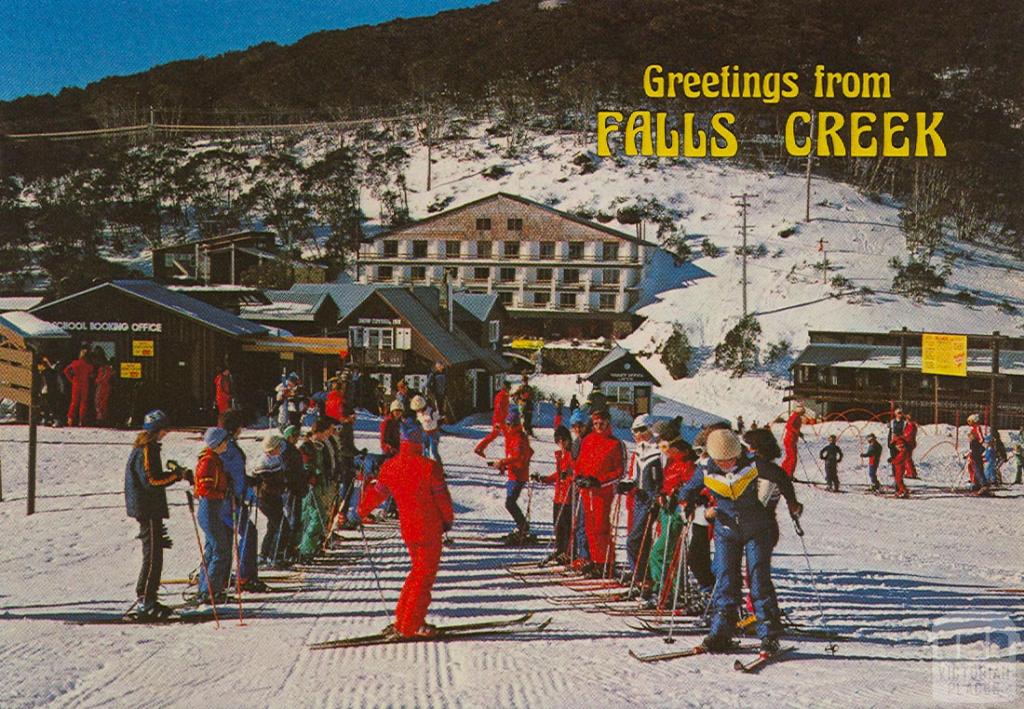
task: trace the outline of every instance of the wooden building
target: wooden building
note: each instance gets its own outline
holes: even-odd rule
[[[285,263],[290,266],[296,281],[322,283],[326,280],[327,268],[322,265],[293,259],[278,248],[276,233],[250,230],[230,233],[193,241],[182,242],[152,249],[153,278],[160,284],[193,285],[241,285],[243,276],[248,270],[269,262]]]
[[[650,372],[640,364],[633,354],[621,347],[615,347],[584,377],[606,396],[609,406],[617,408],[634,416],[651,412],[653,387],[661,385]]]
[[[637,237],[517,195],[497,193],[378,235],[360,248],[356,277],[360,283],[414,286],[451,284],[459,291],[495,295],[508,312],[507,335],[541,336],[547,339],[574,337],[620,336],[634,330],[637,320],[632,311],[638,302],[645,270],[657,246]]]
[[[804,402],[820,416],[843,414],[851,419],[863,419],[899,407],[913,414],[919,422],[963,424],[970,413],[978,413],[998,428],[1016,428],[1024,424],[1024,337],[967,334],[967,375],[963,377],[922,374],[921,334],[903,330],[884,333],[870,333],[810,331],[810,342],[793,363],[790,399]]]

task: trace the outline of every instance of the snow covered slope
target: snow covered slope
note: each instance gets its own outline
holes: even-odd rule
[[[225,610],[220,630],[210,624],[166,627],[68,625],[65,620],[123,611],[131,600],[140,555],[135,524],[123,516],[122,479],[131,433],[99,430],[41,430],[38,514],[24,517],[25,427],[5,426],[0,432],[5,498],[0,509],[0,667],[0,707],[193,706],[220,707],[255,706],[620,707],[633,706],[924,706],[933,703],[931,623],[952,613],[976,618],[983,611],[1021,622],[1021,595],[995,590],[1024,585],[1024,551],[1019,540],[1019,486],[986,500],[950,494],[960,470],[947,429],[921,431],[921,481],[911,482],[914,498],[906,501],[863,495],[867,475],[854,463],[864,428],[808,427],[798,478],[821,483],[821,472],[809,457],[829,432],[839,433],[848,459],[840,473],[845,494],[828,494],[818,486],[799,485],[812,575],[788,521],[774,563],[782,607],[798,622],[855,636],[831,656],[820,639],[797,639],[798,652],[754,677],[732,672],[732,657],[701,657],[643,666],[627,656],[628,649],[644,654],[670,649],[659,638],[628,628],[622,618],[551,605],[545,597],[578,595],[560,584],[528,585],[507,575],[504,564],[540,557],[546,550],[509,550],[483,541],[480,536],[504,533],[511,526],[503,507],[503,480],[471,452],[485,427],[467,428],[441,442],[456,511],[455,546],[445,550],[428,620],[440,623],[509,616],[532,609],[554,621],[541,636],[314,652],[305,647],[311,642],[372,631],[385,625],[407,569],[404,546],[388,529],[371,529],[370,559],[305,575],[305,588],[290,596],[246,598],[246,626],[239,627],[236,606]],[[194,534],[180,485],[170,491],[172,549],[167,551],[164,577],[182,577],[198,564]],[[193,462],[201,445],[196,434],[174,433],[165,441],[165,457]],[[535,490],[530,513],[541,535],[550,535],[551,491]],[[551,430],[539,430],[534,471],[552,469]],[[375,449],[372,421],[361,422],[357,443]],[[256,432],[245,432],[244,448],[254,456],[259,445]],[[998,651],[1004,654],[1024,653],[1019,637]],[[973,649],[988,647],[980,636],[963,639]],[[166,586],[164,598],[173,602],[180,587]],[[684,634],[674,650],[699,639]],[[816,588],[824,601],[825,619],[820,618]],[[357,537],[348,550],[363,549]]]

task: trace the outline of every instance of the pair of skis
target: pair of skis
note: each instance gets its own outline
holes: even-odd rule
[[[746,663],[738,659],[733,663],[734,670],[746,673],[754,673],[773,662],[796,650],[796,646],[785,646],[773,653],[759,651],[756,657]],[[710,653],[702,644],[684,650],[647,655],[639,655],[630,650],[629,655],[642,663],[652,663],[707,654],[718,654]],[[732,651],[745,649],[737,644]]]
[[[510,635],[539,632],[545,630],[551,622],[551,618],[535,623],[529,622],[534,614],[531,612],[512,619],[437,626],[434,633],[424,636],[403,636],[387,632],[382,632],[361,636],[323,641],[309,645],[310,649],[319,650],[364,647],[377,645],[454,640],[481,636]]]

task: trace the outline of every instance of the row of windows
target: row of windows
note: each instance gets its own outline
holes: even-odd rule
[[[621,272],[616,269],[602,269],[599,285],[619,285],[621,281]],[[515,267],[499,267],[497,271],[497,282],[508,283],[517,282],[517,273]],[[562,270],[562,284],[575,285],[581,283],[581,269],[568,268]],[[475,267],[468,276],[469,280],[478,281],[486,281],[491,278],[492,269],[488,267]],[[548,268],[538,268],[535,272],[534,282],[541,283],[552,283],[554,276],[554,269]],[[395,270],[393,266],[377,266],[377,279],[387,281],[394,279]],[[411,279],[415,281],[427,281],[427,266],[412,266],[410,270]]]
[[[601,244],[601,259],[607,261],[614,261],[619,259],[619,244],[606,242]],[[502,256],[516,258],[521,255],[522,241],[502,241]],[[449,258],[459,258],[462,254],[462,240],[446,240],[445,245],[445,256]],[[556,241],[541,241],[539,255],[541,259],[556,259]],[[568,259],[584,259],[585,242],[572,241],[568,243]],[[428,240],[412,240],[412,257],[417,258],[428,258]],[[476,256],[480,258],[492,258],[494,254],[492,241],[477,241]],[[383,257],[388,258],[397,258],[399,254],[399,242],[395,240],[385,240]]]
[[[520,218],[508,218],[506,224],[507,231],[522,231],[523,227],[523,220]],[[491,218],[476,218],[476,231],[490,231],[492,228],[492,222]]]
[[[411,341],[411,328],[404,328],[349,326],[349,348],[410,350],[412,346]]]
[[[578,305],[578,293],[559,293],[558,307],[566,309],[575,309]],[[600,310],[614,311],[618,309],[617,296],[613,294],[600,294],[598,306]],[[550,292],[537,292],[533,294],[531,306],[538,307],[548,307],[551,303]],[[498,300],[508,308],[514,305],[513,292],[498,292]]]

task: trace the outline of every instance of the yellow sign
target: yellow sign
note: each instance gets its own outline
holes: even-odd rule
[[[282,352],[278,355],[280,360],[294,360],[294,352]]]
[[[510,343],[510,347],[514,349],[537,350],[543,349],[544,341],[540,339],[529,339],[523,338],[514,340]]]
[[[154,340],[132,340],[132,355],[136,357],[154,357]]]
[[[120,365],[120,377],[123,379],[141,379],[142,375],[142,364],[137,362],[122,362]]]
[[[967,337],[963,335],[954,335],[922,333],[922,373],[928,374],[967,377]]]

